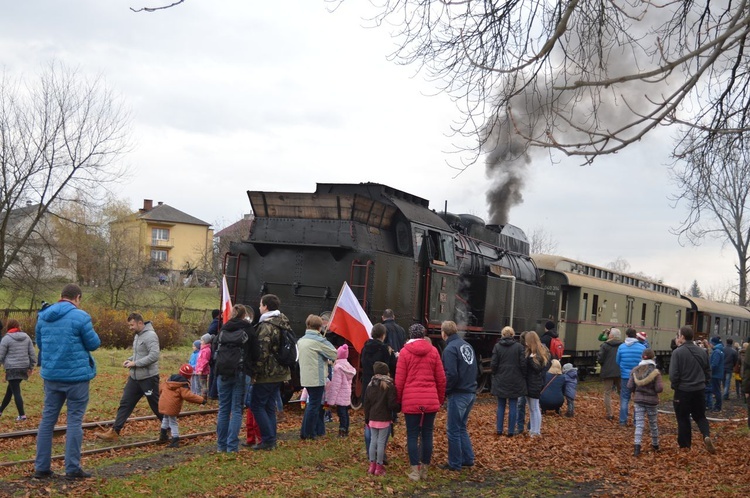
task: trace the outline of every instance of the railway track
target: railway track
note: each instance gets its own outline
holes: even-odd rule
[[[15,432],[0,433],[0,439],[10,439],[36,435],[38,431],[37,429],[28,429],[30,430],[14,431]],[[113,425],[116,420],[111,420],[91,422],[87,422],[81,425],[85,429],[94,429],[107,427]],[[217,413],[219,409],[213,408],[215,409],[209,409],[182,412],[177,417],[184,417],[200,415]],[[152,420],[157,418],[154,414],[148,416],[132,417],[126,420],[128,422]],[[63,432],[67,430],[67,426],[57,426],[52,430],[55,432]]]
[[[114,450],[139,447],[159,444],[158,439],[153,439],[151,440],[134,442],[82,451],[80,455],[92,455],[102,453],[106,453]],[[215,430],[188,434],[180,434],[180,440],[191,439],[216,434]],[[34,463],[36,459],[27,459],[23,460],[6,462],[0,462],[0,467],[9,467]],[[64,454],[60,455],[54,455],[50,458],[53,460],[59,460],[64,459]]]

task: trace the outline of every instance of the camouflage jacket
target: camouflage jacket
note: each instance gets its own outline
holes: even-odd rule
[[[279,364],[276,358],[279,349],[280,337],[280,328],[291,328],[288,318],[282,313],[276,316],[272,316],[266,320],[259,323],[250,338],[251,362],[250,369],[253,383],[267,383],[282,382],[291,380],[290,369]]]

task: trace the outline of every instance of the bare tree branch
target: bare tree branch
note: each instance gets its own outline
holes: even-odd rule
[[[134,12],[154,12],[171,8],[183,3],[185,0],[177,0],[171,4],[158,7],[147,7],[135,8],[131,7],[130,10]]]

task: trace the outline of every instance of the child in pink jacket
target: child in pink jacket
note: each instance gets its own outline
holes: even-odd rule
[[[201,347],[195,369],[195,374],[197,375],[200,387],[201,395],[205,398],[207,397],[208,387],[208,383],[207,381],[210,370],[209,364],[211,357],[211,342],[213,337],[209,334],[204,334],[201,338]]]
[[[333,366],[333,372],[331,381],[327,383],[325,390],[325,398],[328,405],[337,407],[337,413],[339,420],[339,437],[347,437],[349,428],[349,409],[351,405],[351,401],[352,381],[356,373],[356,369],[348,362],[348,345],[344,344],[337,349],[337,359]]]

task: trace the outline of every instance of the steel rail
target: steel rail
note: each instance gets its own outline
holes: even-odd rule
[[[31,429],[27,430],[4,433],[0,433],[0,439],[21,437],[35,435],[36,435],[39,429]],[[115,420],[105,420],[107,421],[87,422],[82,424],[82,428],[86,429],[107,427],[114,424]],[[178,417],[217,413],[218,408],[204,410],[190,411],[180,413]],[[148,420],[153,420],[158,418],[154,415],[147,416],[133,417],[127,419],[128,422]],[[62,432],[67,430],[67,426],[55,426],[52,432]]]
[[[154,439],[152,440],[130,443],[114,446],[81,451],[81,455],[90,455],[107,452],[119,449],[135,448],[159,443],[159,439]],[[211,435],[216,435],[216,430],[184,435],[180,434],[180,440],[196,438]],[[35,459],[27,459],[25,460],[21,460],[9,462],[0,462],[0,467],[9,467],[18,465],[34,463]],[[64,459],[66,455],[55,455],[50,458],[53,460]]]

